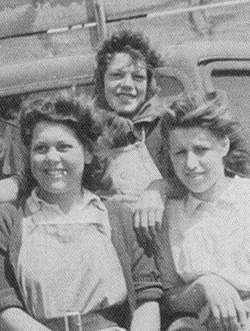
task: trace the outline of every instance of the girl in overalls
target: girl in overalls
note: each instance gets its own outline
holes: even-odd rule
[[[122,31],[104,42],[97,55],[97,62],[95,96],[96,113],[103,122],[104,130],[103,134],[99,141],[98,156],[105,166],[103,181],[103,190],[99,190],[99,194],[125,202],[134,210],[137,205],[141,195],[152,181],[165,177],[167,171],[166,167],[161,167],[162,162],[166,164],[161,158],[161,153],[162,142],[159,129],[160,119],[166,111],[156,96],[157,90],[154,74],[156,67],[162,66],[163,62],[155,51],[151,50],[148,44],[140,34],[127,31]]]
[[[104,202],[97,196],[87,189],[87,175],[84,168],[92,161],[92,148],[97,135],[93,128],[93,122],[89,109],[76,98],[51,97],[35,100],[24,109],[21,118],[21,127],[22,139],[29,153],[29,172],[35,184],[28,198],[24,198],[18,209],[6,203],[0,209],[0,331],[86,331],[107,330],[112,331],[139,330],[159,331],[159,309],[157,301],[161,297],[162,291],[152,257],[147,256],[137,242],[132,226],[131,211],[121,204],[111,201]]]

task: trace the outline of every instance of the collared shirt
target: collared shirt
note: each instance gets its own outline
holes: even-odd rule
[[[18,260],[18,273],[17,277],[28,312],[38,319],[45,319],[63,316],[67,312],[78,312],[84,314],[94,310],[102,309],[124,301],[126,297],[127,291],[123,272],[118,257],[111,241],[111,231],[106,208],[99,198],[88,191],[84,191],[82,205],[76,207],[68,216],[56,205],[51,205],[38,198],[34,189],[26,204],[26,212],[28,216],[22,220],[22,244]]]
[[[233,284],[239,290],[250,291],[250,215],[250,180],[236,177],[231,182],[226,192],[215,201],[206,203],[195,198],[190,194],[181,200],[170,200],[166,209],[166,214],[168,225],[161,236],[161,240],[168,240],[168,235],[174,266],[177,273],[186,283],[193,281],[200,276],[209,273],[217,274]],[[168,233],[164,232],[167,228]]]
[[[141,195],[152,181],[162,178],[160,172],[152,159],[146,146],[144,140],[123,147],[100,151],[99,157],[107,164],[104,180],[105,180],[111,183],[109,191],[103,192],[98,192],[98,194],[103,196],[112,197],[113,199],[128,203],[128,205],[132,208],[137,205]],[[145,132],[143,138],[145,140]]]

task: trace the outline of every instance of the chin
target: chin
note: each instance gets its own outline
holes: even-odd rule
[[[191,192],[195,194],[203,194],[210,190],[210,187],[204,186],[206,185],[202,186],[202,185],[198,187],[196,186],[198,185],[194,186],[186,185],[187,189]]]
[[[68,191],[66,187],[58,186],[54,186],[52,187],[48,187],[44,189],[44,191],[49,193],[52,194],[59,194],[66,193]]]
[[[127,109],[123,109],[123,110],[118,111],[118,114],[124,117],[126,117],[130,118],[137,114],[138,113],[138,109],[134,110]]]

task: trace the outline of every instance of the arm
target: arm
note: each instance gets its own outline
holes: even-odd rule
[[[165,293],[163,301],[166,306],[171,308],[171,311],[178,313],[191,313],[198,314],[202,308],[206,305],[207,301],[203,289],[199,283],[194,282],[187,285],[181,285],[168,289]]]
[[[33,330],[40,331],[52,331],[40,323],[38,322],[21,309],[14,307],[5,310],[0,313],[0,327],[1,331],[35,331]]]
[[[119,255],[124,257],[120,260],[123,267],[127,282],[128,288],[128,296],[131,309],[133,314],[131,330],[151,330],[158,330],[160,321],[159,320],[159,309],[157,301],[161,298],[163,293],[161,284],[159,280],[159,273],[155,267],[154,261],[154,257],[146,254],[144,249],[139,245],[133,227],[131,210],[120,206],[119,208],[113,208],[114,214],[110,219],[113,231],[113,241]]]
[[[156,331],[160,330],[160,317],[159,306],[157,302],[152,301],[150,302],[146,302],[144,303],[136,309],[133,315],[133,317],[130,330],[133,331]]]
[[[190,285],[176,287],[168,290],[165,297],[166,303],[174,312],[194,313],[198,314],[201,312],[201,308],[207,304],[211,313],[205,318],[213,322],[213,326],[214,330],[220,330],[225,328],[228,330],[238,330],[246,325],[248,311],[240,297],[237,290],[229,283],[222,278],[214,274],[208,274],[200,277]]]
[[[153,255],[147,255],[142,247],[141,248],[135,238],[134,249],[132,255],[132,273],[136,294],[137,304],[137,308],[134,312],[131,327],[131,331],[160,331],[160,318],[159,305],[157,301],[161,298],[162,294],[161,284],[159,281],[159,274],[155,267]]]
[[[142,195],[137,207],[134,213],[134,225],[136,230],[148,239],[151,240],[156,236],[158,230],[161,228],[163,215],[165,207],[166,199],[167,198],[181,197],[185,194],[185,190],[181,184],[175,178],[169,179],[171,178],[165,179],[155,180],[149,185]]]
[[[147,188],[143,194],[142,193],[141,199],[135,211],[134,216],[134,225],[136,230],[141,232],[144,236],[150,240],[155,237],[157,229],[161,228],[162,219],[164,208],[166,193],[168,189],[168,184],[164,179],[160,179],[152,182]]]
[[[19,188],[19,180],[17,176],[12,176],[4,179],[0,179],[0,203],[14,201],[17,199]]]

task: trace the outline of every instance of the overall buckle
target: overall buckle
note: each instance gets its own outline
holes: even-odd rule
[[[78,312],[69,312],[64,314],[64,321],[65,331],[71,331],[70,328],[70,323],[71,325],[73,324],[75,328],[73,329],[79,331],[83,331],[81,316],[82,315]]]

